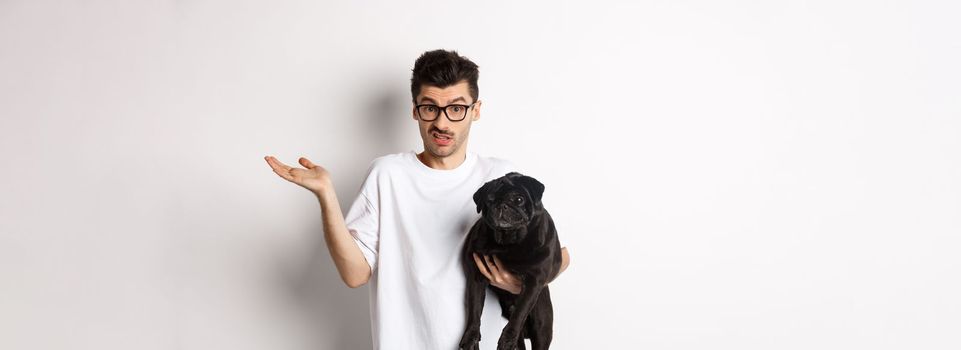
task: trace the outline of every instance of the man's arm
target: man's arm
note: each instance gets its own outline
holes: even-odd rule
[[[522,284],[521,280],[507,269],[499,266],[504,266],[497,256],[481,255],[474,253],[474,259],[478,269],[489,281],[491,285],[516,295],[522,291]],[[570,259],[566,247],[563,247],[561,251],[562,262],[558,273],[548,282],[544,284],[547,285],[559,276],[567,267]]]
[[[567,267],[569,265],[570,259],[569,254],[566,247],[563,247],[561,251],[562,255],[562,260],[560,269],[555,277],[549,282],[547,283],[553,282],[553,280],[557,278]]]
[[[359,247],[350,234],[348,230],[328,171],[323,167],[313,163],[305,157],[299,157],[298,162],[306,168],[291,167],[281,162],[272,156],[265,156],[264,159],[276,174],[286,180],[296,184],[309,190],[317,197],[321,205],[325,239],[332,258],[343,281],[351,288],[356,288],[366,283],[371,275],[371,268]]]
[[[324,237],[333,260],[343,281],[351,288],[357,288],[367,283],[371,275],[371,268],[359,247],[349,233],[338,201],[332,185],[324,191],[315,193],[321,205],[324,229]]]

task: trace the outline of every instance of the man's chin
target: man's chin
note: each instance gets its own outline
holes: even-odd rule
[[[448,147],[439,147],[432,145],[427,148],[433,156],[441,158],[447,157],[453,154],[455,150],[452,145]]]

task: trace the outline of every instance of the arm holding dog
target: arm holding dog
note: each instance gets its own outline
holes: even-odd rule
[[[496,255],[492,257],[488,255],[479,258],[475,252],[474,259],[478,269],[484,276],[488,278],[490,285],[494,286],[507,291],[513,294],[519,294],[521,290],[522,284],[519,278],[518,278],[506,268],[499,268],[504,265]],[[563,247],[561,251],[562,255],[562,262],[559,272],[548,283],[548,284],[558,277],[567,267],[570,261],[569,254],[566,247]],[[492,267],[489,270],[487,267],[488,265]]]
[[[561,251],[562,255],[562,263],[560,269],[557,274],[547,283],[549,283],[556,279],[568,266],[570,262],[570,259],[569,254],[566,247],[562,247]]]

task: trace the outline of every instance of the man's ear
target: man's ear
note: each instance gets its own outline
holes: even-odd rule
[[[540,202],[543,193],[546,187],[540,182],[532,177],[524,175],[521,175],[512,179],[513,182],[525,188],[531,196],[532,204]]]
[[[477,100],[476,103],[473,108],[474,110],[474,116],[472,120],[475,121],[479,119],[480,119],[480,108],[482,104],[483,101],[481,100]]]
[[[473,197],[476,207],[478,214],[482,211],[484,201],[486,197],[488,192],[493,188],[495,180],[491,180],[486,183],[482,186],[474,193]]]

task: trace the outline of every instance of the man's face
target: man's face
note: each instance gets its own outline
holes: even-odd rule
[[[412,108],[413,118],[418,121],[420,133],[424,143],[424,149],[435,157],[439,158],[448,157],[464,147],[468,139],[471,123],[480,117],[481,102],[479,101],[467,110],[467,115],[463,120],[454,122],[450,121],[442,110],[434,121],[423,121],[418,118],[416,104],[431,104],[442,108],[451,104],[469,105],[474,102],[470,96],[467,80],[463,80],[456,84],[442,89],[431,85],[422,85],[421,92],[417,97],[415,107]],[[450,141],[439,139],[436,134],[449,137]]]

